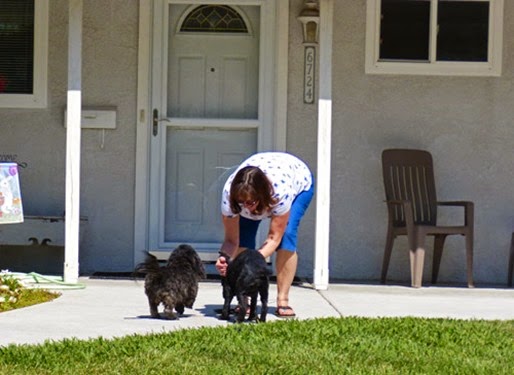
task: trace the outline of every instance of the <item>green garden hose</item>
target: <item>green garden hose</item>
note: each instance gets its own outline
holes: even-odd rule
[[[16,272],[5,272],[1,274],[14,277],[18,279],[25,287],[30,288],[60,289],[83,289],[87,286],[82,283],[73,283],[65,282],[61,276],[54,276],[42,275],[35,272],[26,273]]]

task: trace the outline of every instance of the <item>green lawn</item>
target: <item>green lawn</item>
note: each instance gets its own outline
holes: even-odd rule
[[[59,297],[60,293],[50,291],[43,289],[33,289],[25,287],[18,278],[9,273],[4,271],[0,271],[0,313],[6,311],[12,310],[37,304],[47,302]]]
[[[224,327],[193,329],[144,336],[136,335],[114,340],[99,339],[87,341],[67,340],[34,346],[10,346],[0,349],[0,374],[242,374],[488,374],[514,374],[514,321],[467,321],[436,319],[398,318],[371,319],[363,318],[329,318],[303,321],[278,321],[261,324],[236,324]]]

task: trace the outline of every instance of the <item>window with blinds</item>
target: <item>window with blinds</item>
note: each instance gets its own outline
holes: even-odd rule
[[[0,94],[33,94],[34,47],[34,17],[35,13],[34,4],[34,0],[0,0]]]
[[[0,0],[0,108],[45,108],[47,104],[48,34],[49,0]]]

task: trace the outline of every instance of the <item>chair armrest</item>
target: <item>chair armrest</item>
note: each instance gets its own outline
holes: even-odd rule
[[[473,205],[473,202],[469,201],[439,201],[438,200],[437,205],[444,206],[464,206]]]
[[[474,203],[470,201],[442,201],[437,203],[438,206],[459,206],[464,207],[465,223],[466,226],[471,226],[471,228],[474,224]]]

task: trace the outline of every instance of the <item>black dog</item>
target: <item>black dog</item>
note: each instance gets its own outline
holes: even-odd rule
[[[240,323],[244,321],[245,316],[247,309],[247,296],[251,299],[250,307],[249,320],[265,322],[268,309],[269,281],[269,271],[265,260],[261,253],[255,250],[245,250],[228,264],[226,276],[222,278],[224,305],[222,310],[220,319],[229,320],[229,312],[231,301],[235,295],[238,301],[238,309],[236,318],[236,322]],[[257,318],[256,309],[258,295],[260,295],[261,301],[261,310],[260,319]]]
[[[161,302],[164,306],[164,319],[177,319],[178,317],[173,311],[174,308],[178,314],[183,314],[185,307],[192,308],[198,292],[198,282],[205,277],[205,273],[203,265],[196,251],[189,245],[182,244],[175,249],[170,255],[166,266],[161,267],[156,257],[147,252],[145,262],[139,264],[136,268],[136,272],[145,273],[145,292],[148,298],[150,313],[153,318],[161,318],[157,308]]]

